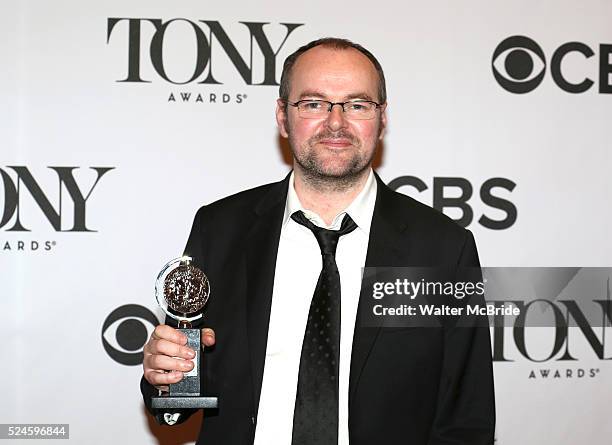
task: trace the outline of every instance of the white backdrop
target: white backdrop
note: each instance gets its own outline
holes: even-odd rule
[[[257,84],[279,81],[283,58],[303,44],[321,36],[342,36],[363,44],[378,57],[387,74],[390,122],[378,171],[387,183],[401,176],[417,177],[428,187],[422,193],[407,185],[399,190],[432,205],[434,178],[460,177],[470,183],[474,191],[467,203],[475,215],[468,227],[475,233],[483,266],[612,266],[611,207],[611,159],[612,73],[612,49],[612,4],[601,1],[426,2],[394,1],[336,3],[318,0],[305,3],[271,2],[130,1],[83,2],[66,0],[13,2],[3,5],[0,17],[0,63],[0,229],[0,371],[4,381],[0,423],[70,423],[74,443],[108,443],[120,434],[124,443],[188,443],[194,438],[198,418],[181,430],[160,429],[145,416],[138,387],[142,367],[121,363],[136,359],[146,321],[113,324],[102,332],[105,319],[121,305],[141,305],[155,313],[153,282],[164,261],[181,254],[194,213],[200,205],[245,188],[281,179],[289,168],[282,155],[273,115],[278,86]],[[506,362],[495,362],[498,444],[604,444],[612,434],[606,408],[612,396],[612,364],[596,355],[579,332],[570,331],[567,344],[577,361],[550,359],[537,363],[521,356],[508,332],[504,347]],[[516,221],[497,231],[478,223],[481,216],[504,221],[508,215],[480,196],[481,185],[491,178],[505,178],[516,185],[513,189],[495,188],[490,192],[516,208]],[[497,83],[492,66],[515,85],[535,78],[544,69],[542,83],[523,95],[510,92]],[[530,354],[544,359],[550,350],[550,329],[529,330]],[[568,93],[552,77],[556,66],[569,84],[592,78],[594,84],[582,93]],[[506,50],[493,60],[498,44],[515,35],[526,36],[537,46]],[[183,86],[166,81],[155,66],[160,59],[167,78],[182,83],[193,75],[198,55],[195,36],[204,36],[199,55],[203,73]],[[568,41],[577,49],[555,64],[553,54]],[[126,355],[117,361],[104,349],[103,340]],[[245,80],[236,67],[239,57],[253,78]],[[276,64],[272,81],[265,79],[265,62]],[[163,55],[150,55],[151,41],[161,43]],[[459,197],[461,189],[445,188],[444,197]],[[92,188],[98,174],[92,168],[111,167]],[[128,59],[130,38],[140,57]],[[444,208],[449,217],[460,218],[460,209]],[[120,321],[137,316],[128,308],[121,313]],[[267,40],[274,55],[260,50]],[[612,347],[606,346],[603,358],[612,358]],[[220,84],[202,83],[211,74]],[[265,41],[250,35],[263,29]],[[233,64],[228,54],[231,45],[236,48]],[[540,378],[542,369],[552,370],[548,378]],[[219,28],[229,37],[223,47]]]

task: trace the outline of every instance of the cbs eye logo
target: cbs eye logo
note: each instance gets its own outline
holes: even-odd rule
[[[524,94],[532,91],[540,85],[544,78],[547,66],[547,61],[544,52],[538,43],[528,37],[516,35],[506,38],[495,48],[492,58],[492,68],[493,74],[498,84],[507,91],[517,94]],[[574,94],[582,93],[590,89],[596,82],[584,75],[585,68],[583,61],[592,58],[596,53],[588,46],[580,42],[568,42],[558,47],[554,52],[550,60],[550,73],[555,84],[564,91]],[[612,44],[599,44],[598,72],[599,76],[599,94],[612,94]],[[570,57],[571,61],[565,61],[566,56],[575,53]]]
[[[536,42],[524,36],[513,36],[506,39],[499,44],[493,53],[492,64],[493,73],[498,83],[505,89],[513,93],[519,94],[526,93],[533,90],[542,82],[545,73],[546,63],[544,52]]]
[[[109,356],[118,363],[129,366],[133,366],[141,364],[143,360],[143,347],[155,327],[159,322],[155,315],[146,307],[134,304],[129,304],[117,308],[107,316],[103,324],[101,334],[103,347]]]

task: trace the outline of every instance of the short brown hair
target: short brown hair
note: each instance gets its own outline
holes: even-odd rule
[[[286,58],[284,63],[279,90],[279,97],[284,100],[288,100],[290,85],[290,78],[293,67],[301,54],[317,46],[324,46],[329,48],[341,50],[353,48],[365,55],[373,64],[378,74],[379,78],[378,92],[379,100],[381,104],[386,102],[386,86],[384,73],[380,64],[374,55],[362,46],[345,39],[331,37],[327,37],[312,41],[298,49]]]

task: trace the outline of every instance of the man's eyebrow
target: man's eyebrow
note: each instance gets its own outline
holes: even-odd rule
[[[360,92],[362,93],[349,94],[351,95],[346,96],[346,100],[362,99],[365,100],[370,101],[374,101],[370,95],[364,92]]]
[[[309,98],[315,97],[318,98],[325,98],[325,94],[319,91],[313,90],[306,90],[300,94],[299,99],[300,100],[308,97]]]

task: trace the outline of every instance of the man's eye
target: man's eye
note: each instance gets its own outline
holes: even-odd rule
[[[365,103],[361,103],[357,102],[359,103],[352,103],[348,104],[350,109],[353,111],[363,111],[367,109],[367,104]]]
[[[307,110],[317,110],[321,108],[322,106],[321,102],[313,101],[311,102],[304,102],[302,106]]]

